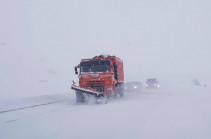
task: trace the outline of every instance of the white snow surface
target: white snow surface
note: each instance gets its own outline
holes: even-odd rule
[[[25,98],[20,100],[16,100],[16,105],[8,105],[15,100],[0,100],[0,111],[37,104],[42,104],[54,101],[63,101],[61,102],[24,109],[10,112],[0,113],[0,139],[71,139],[129,139],[127,138],[136,139],[210,139],[211,135],[210,131],[211,127],[211,90],[208,86],[207,88],[198,86],[182,85],[173,85],[166,87],[162,85],[160,89],[154,90],[145,90],[141,93],[127,93],[123,99],[112,100],[104,105],[93,105],[83,104],[77,105],[75,102],[75,93],[46,96],[42,96],[34,98]]]

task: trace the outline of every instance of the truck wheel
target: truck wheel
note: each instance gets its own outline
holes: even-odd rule
[[[120,93],[120,88],[119,84],[116,84],[115,87],[115,91],[114,98],[116,99]]]
[[[120,94],[121,99],[123,96],[124,98],[124,93],[122,91]]]
[[[81,103],[85,102],[85,98],[82,92],[76,91],[76,103]]]
[[[124,84],[121,84],[119,88],[120,88],[120,94],[119,92],[120,97],[124,97]]]
[[[105,96],[96,97],[97,99],[96,100],[97,104],[107,104],[108,100],[108,98],[105,94]]]
[[[117,84],[115,87],[115,95],[119,94],[120,97],[123,97],[124,95],[124,84]]]

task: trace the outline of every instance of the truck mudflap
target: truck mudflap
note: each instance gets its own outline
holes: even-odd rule
[[[98,92],[94,90],[89,89],[81,88],[80,87],[75,85],[76,84],[72,84],[71,89],[76,90],[74,91],[79,91],[84,93],[89,94],[96,96],[103,96],[103,93],[102,92]]]

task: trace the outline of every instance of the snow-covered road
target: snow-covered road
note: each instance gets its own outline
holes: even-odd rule
[[[127,94],[124,98],[109,102],[105,105],[75,105],[75,94],[61,95],[57,95],[47,99],[49,101],[61,101],[59,102],[41,106],[3,113],[0,114],[0,139],[80,139],[130,139],[182,139],[211,139],[211,92],[208,88],[189,86],[175,86],[173,87],[164,87],[157,90],[147,90],[140,94]],[[36,99],[33,104],[29,104],[30,100],[25,99],[15,105],[17,109],[19,104],[21,108],[25,105],[34,105],[37,101],[38,104],[47,103],[44,100],[40,101],[41,97]],[[5,102],[1,102],[0,112],[6,109],[12,109],[12,106]]]

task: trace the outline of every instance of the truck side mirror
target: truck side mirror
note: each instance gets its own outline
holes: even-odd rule
[[[75,74],[78,74],[77,67],[73,68],[75,69]]]

